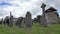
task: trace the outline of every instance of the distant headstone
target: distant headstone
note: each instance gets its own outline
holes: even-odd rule
[[[7,18],[6,21],[7,26],[9,26],[9,18]]]
[[[6,16],[3,23],[4,25],[5,27],[5,25],[9,26],[9,16]]]
[[[4,21],[3,22],[3,17],[2,20],[2,25]]]
[[[4,25],[6,25],[6,19],[4,19],[3,24]]]
[[[19,19],[20,21],[19,17],[15,22],[16,27],[20,27],[19,24]]]
[[[0,21],[1,26],[3,23],[3,17]]]

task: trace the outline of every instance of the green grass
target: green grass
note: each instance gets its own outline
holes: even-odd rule
[[[13,27],[1,26],[0,24],[0,34],[60,34],[60,24],[52,24],[51,26],[47,27],[41,27],[38,23],[34,23],[32,29],[21,28]]]

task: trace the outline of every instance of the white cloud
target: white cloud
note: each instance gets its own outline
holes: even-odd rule
[[[12,6],[5,7],[4,10],[8,11],[12,11],[14,16],[16,17],[20,17],[21,16],[25,17],[26,12],[29,11],[34,15],[38,13],[40,9],[40,5],[38,8],[37,5],[35,3],[39,2],[38,1],[38,0],[33,1],[35,0],[32,1],[32,0],[28,2],[26,2],[20,3],[21,0],[20,1],[16,0],[17,1],[12,1],[8,3],[12,4]],[[13,6],[16,5],[18,6]],[[37,1],[38,2],[36,2],[36,1]],[[38,11],[38,12],[37,13],[37,11]]]
[[[3,16],[9,15],[9,12],[12,11],[12,13],[14,16],[15,17],[21,17],[21,16],[25,17],[26,12],[29,11],[32,13],[32,18],[36,17],[37,15],[41,15],[42,13],[42,11],[40,7],[43,2],[47,4],[46,8],[50,8],[48,7],[52,6],[56,8],[58,7],[60,9],[58,6],[59,5],[60,7],[59,3],[60,4],[59,0],[52,0],[54,1],[50,0],[0,0],[0,2],[6,2],[12,5],[10,6],[1,6],[0,8],[3,10],[0,10],[0,12],[3,11],[2,14]],[[3,8],[2,9],[2,7],[3,7]],[[4,15],[4,14],[5,14],[6,15]],[[0,17],[1,17],[1,16],[0,15]]]

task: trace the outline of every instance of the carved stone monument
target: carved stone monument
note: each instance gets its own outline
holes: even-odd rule
[[[58,17],[59,17],[56,9],[52,7],[50,7],[50,8],[46,10],[46,13],[48,17],[48,20],[51,22],[49,23],[58,24]]]

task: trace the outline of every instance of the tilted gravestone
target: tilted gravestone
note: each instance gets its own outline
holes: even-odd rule
[[[27,12],[25,19],[25,26],[28,28],[32,28],[32,22],[31,13],[29,12]]]
[[[15,25],[18,27],[22,27],[21,24],[22,26],[23,17],[19,17],[16,22]]]
[[[25,18],[22,18],[21,24],[20,27],[23,28],[25,27]]]

